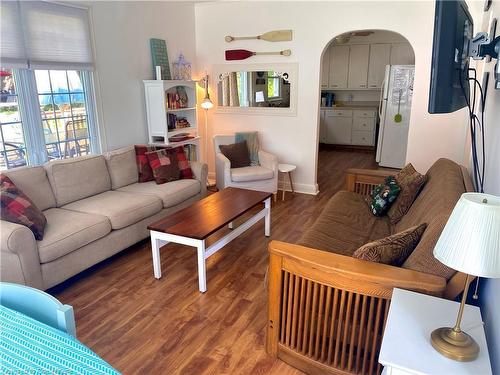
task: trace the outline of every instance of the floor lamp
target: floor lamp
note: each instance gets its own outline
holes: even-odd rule
[[[205,76],[202,80],[204,85],[205,95],[205,96],[201,103],[201,107],[205,110],[205,148],[204,146],[205,152],[205,161],[208,165],[208,110],[212,108],[213,108],[213,104],[210,98],[209,93],[209,78],[208,74],[205,74]],[[208,187],[210,187],[210,183],[207,182]]]

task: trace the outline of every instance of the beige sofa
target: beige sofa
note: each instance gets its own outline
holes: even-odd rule
[[[201,198],[206,195],[207,165],[197,162],[190,163],[196,179],[185,179],[159,185],[154,182],[138,183],[138,178],[134,147],[127,147],[104,154],[53,161],[42,166],[22,168],[4,172],[12,181],[32,199],[38,208],[42,210],[47,219],[43,241],[36,241],[33,234],[27,227],[1,220],[0,233],[0,280],[29,285],[44,290],[56,285],[91,266],[148,237],[147,225]]]

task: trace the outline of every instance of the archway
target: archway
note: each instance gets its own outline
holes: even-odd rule
[[[328,162],[323,163],[329,151],[338,152],[369,153],[374,165],[366,165],[367,157],[362,158],[366,163],[360,167],[379,167],[400,168],[405,164],[409,125],[410,121],[415,59],[413,48],[407,39],[397,32],[387,30],[365,29],[352,31],[337,35],[327,43],[321,56],[321,69],[318,132],[316,155],[316,180],[321,190],[326,190],[321,185],[328,181],[328,170],[323,170]],[[346,169],[354,165],[338,166]]]

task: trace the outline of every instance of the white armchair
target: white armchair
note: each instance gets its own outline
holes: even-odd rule
[[[258,151],[260,165],[237,168],[231,168],[229,159],[220,152],[219,145],[226,145],[235,143],[235,135],[215,135],[214,140],[216,175],[216,185],[219,190],[229,187],[234,187],[269,192],[275,194],[277,193],[278,170],[278,158],[274,155],[261,150]]]

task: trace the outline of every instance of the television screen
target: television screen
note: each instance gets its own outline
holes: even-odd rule
[[[429,113],[450,113],[466,106],[469,94],[468,70],[469,66],[468,44],[473,35],[473,21],[464,0],[437,0],[436,2],[432,59],[430,93],[428,109]]]

